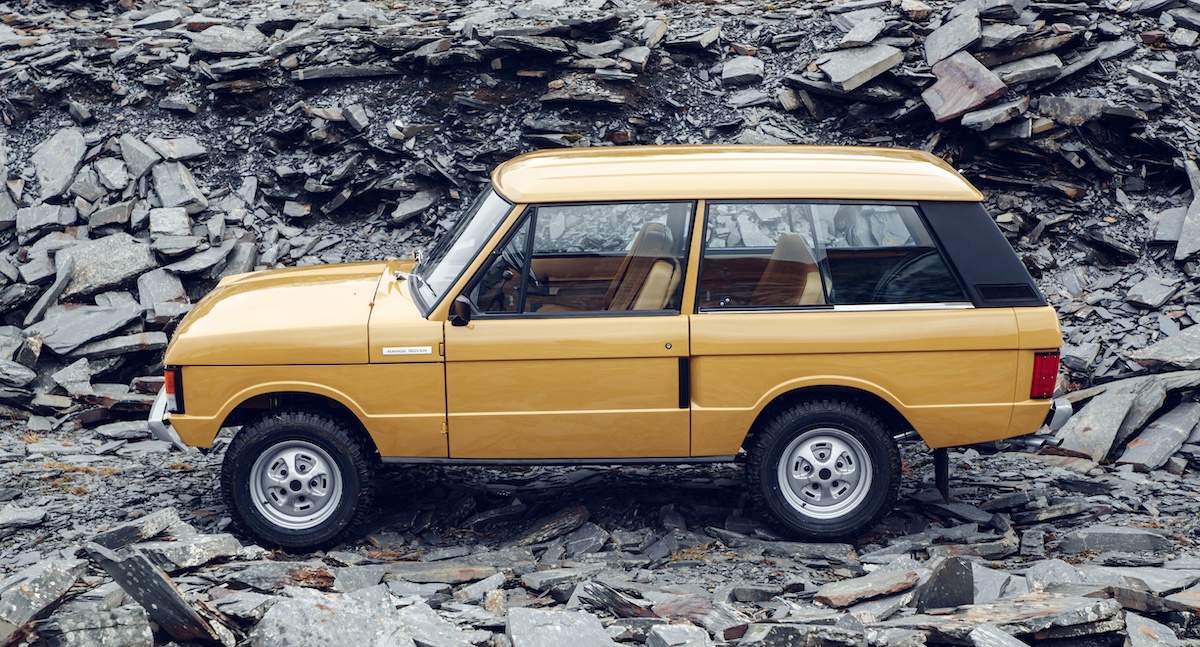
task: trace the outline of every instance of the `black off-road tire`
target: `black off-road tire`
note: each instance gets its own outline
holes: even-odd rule
[[[334,544],[368,512],[373,494],[375,459],[374,452],[341,420],[333,416],[301,410],[281,410],[268,413],[246,424],[231,442],[225,454],[221,475],[222,493],[237,522],[245,529],[268,544],[288,549],[311,549]],[[306,514],[302,508],[307,505],[316,511]]]
[[[891,432],[871,411],[854,402],[835,399],[818,399],[798,403],[768,420],[746,449],[748,454],[746,471],[753,501],[766,511],[780,529],[806,539],[820,541],[855,539],[893,509],[898,494],[901,472],[899,450]]]

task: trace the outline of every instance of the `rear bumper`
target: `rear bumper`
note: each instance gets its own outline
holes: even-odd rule
[[[1071,403],[1065,398],[1060,397],[1052,400],[1051,407],[1046,417],[1044,424],[1049,427],[1051,431],[1057,431],[1062,428],[1073,415],[1073,409]]]
[[[188,447],[183,442],[178,434],[166,419],[168,399],[164,389],[160,389],[152,407],[148,420],[148,425],[151,432],[157,439],[171,443],[183,451],[187,451]]]

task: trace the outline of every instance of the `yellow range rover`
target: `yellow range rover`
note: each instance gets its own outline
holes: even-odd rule
[[[278,270],[227,277],[182,320],[165,355],[165,383],[149,420],[158,437],[208,448],[221,427],[240,427],[225,452],[220,484],[228,504],[244,528],[271,544],[297,549],[336,541],[369,505],[379,463],[478,465],[732,462],[742,449],[752,497],[786,532],[814,540],[854,537],[892,509],[902,474],[895,436],[914,429],[932,449],[1034,433],[1051,415],[1061,341],[1056,315],[981,204],[981,193],[943,161],[922,151],[839,147],[652,146],[539,152],[519,156],[497,167],[490,186],[420,261],[403,260]]]

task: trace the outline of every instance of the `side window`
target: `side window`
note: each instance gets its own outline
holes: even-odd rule
[[[497,249],[468,288],[468,296],[481,313],[497,314],[556,314],[626,311],[679,311],[691,220],[694,206],[692,202],[644,202],[530,206],[514,233]]]
[[[959,302],[967,300],[914,207],[888,204],[844,204],[820,202],[714,202],[708,204],[706,234],[699,288],[700,309]]]

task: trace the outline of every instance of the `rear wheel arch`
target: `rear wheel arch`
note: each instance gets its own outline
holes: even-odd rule
[[[845,401],[858,405],[874,415],[895,434],[914,428],[892,403],[875,393],[862,389],[845,386],[813,386],[795,389],[778,395],[765,406],[756,417],[742,443],[743,448],[748,449],[769,422],[785,411],[801,403],[813,400],[828,399]]]

